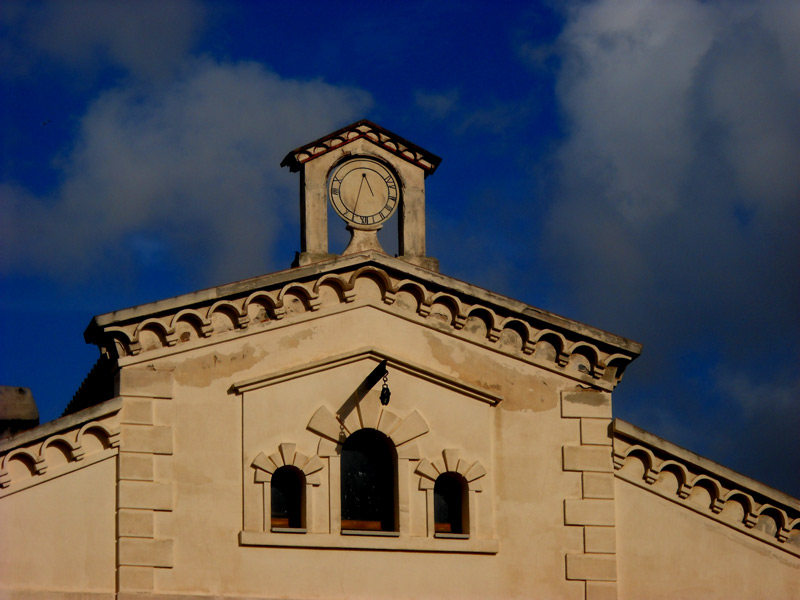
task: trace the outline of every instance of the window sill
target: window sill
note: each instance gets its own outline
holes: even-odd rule
[[[271,530],[272,533],[286,533],[303,534],[307,533],[307,529],[305,528],[278,527],[272,527]]]
[[[437,537],[413,537],[374,535],[397,532],[367,532],[359,531],[355,534],[335,534],[307,533],[303,535],[283,535],[279,533],[256,531],[241,531],[239,535],[239,544],[244,546],[281,547],[400,551],[487,554],[498,554],[499,542],[494,539],[452,539]]]
[[[442,532],[438,532],[434,534],[434,538],[445,539],[469,539],[469,534],[453,533]]]
[[[367,530],[345,529],[341,529],[341,535],[365,536],[388,537],[399,537],[401,532],[389,531]]]

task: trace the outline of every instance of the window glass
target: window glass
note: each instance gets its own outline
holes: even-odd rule
[[[447,472],[437,478],[434,487],[434,520],[436,533],[445,533],[462,534],[466,533],[465,521],[466,513],[465,507],[466,487],[464,479],[456,473]]]
[[[303,487],[304,477],[298,469],[288,466],[282,466],[275,471],[271,480],[271,527],[298,528],[303,527],[302,520]]]
[[[341,457],[341,507],[342,529],[354,529],[384,531],[396,531],[395,519],[396,455],[393,445],[385,435],[375,429],[362,429],[349,436],[343,445]]]

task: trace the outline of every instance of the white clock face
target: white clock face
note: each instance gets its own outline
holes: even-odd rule
[[[341,164],[330,172],[328,182],[328,196],[333,207],[343,219],[357,228],[376,229],[396,211],[399,203],[399,189],[397,176],[379,161],[367,158],[353,158]]]

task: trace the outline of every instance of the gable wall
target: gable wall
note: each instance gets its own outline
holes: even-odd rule
[[[777,549],[733,529],[621,479],[616,479],[619,588],[620,600],[643,598],[654,600],[724,598],[740,598],[772,600],[796,598],[800,584],[800,560],[787,552]]]
[[[577,419],[561,419],[560,391],[575,388],[573,381],[450,335],[444,326],[440,332],[390,315],[365,301],[341,312],[217,344],[150,359],[128,360],[128,370],[150,366],[173,375],[173,396],[156,419],[173,429],[173,454],[156,461],[155,480],[172,481],[174,500],[171,511],[155,513],[155,537],[172,540],[172,567],[156,568],[152,591],[305,597],[528,597],[534,589],[544,597],[584,598],[584,582],[564,579],[564,552],[582,552],[581,528],[564,526],[563,499],[580,496],[581,474],[562,471],[561,445],[581,439]],[[238,394],[231,391],[231,385],[341,354],[366,346],[502,398],[498,406],[390,366],[391,405],[387,408],[402,420],[416,410],[430,429],[416,441],[419,457],[434,462],[445,449],[457,449],[465,460],[480,462],[486,469],[476,503],[476,527],[469,541],[447,540],[451,544],[485,541],[478,553],[401,551],[375,552],[326,548],[291,548],[238,544],[240,532],[264,527],[257,509],[260,493],[251,464],[255,453],[274,454],[282,443],[296,443],[296,451],[312,457],[322,439],[306,426],[320,406],[335,412],[376,363],[365,359],[312,374],[299,374],[277,383]],[[414,544],[438,546],[426,532],[426,495],[414,470],[419,461],[410,461],[404,485],[408,490],[408,533]],[[313,527],[319,532],[329,531],[328,496],[337,483],[327,467],[321,473],[321,484],[313,489]],[[337,529],[330,539],[341,539]]]

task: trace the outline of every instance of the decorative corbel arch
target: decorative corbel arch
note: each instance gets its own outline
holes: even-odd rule
[[[322,285],[329,285],[337,290],[339,296],[344,303],[352,303],[355,299],[355,295],[354,284],[345,280],[337,274],[328,273],[319,278],[313,285],[313,293],[319,295]]]
[[[142,331],[149,330],[156,334],[161,339],[163,339],[163,344],[166,346],[174,346],[177,342],[177,337],[174,328],[165,326],[158,318],[149,318],[140,323],[136,328],[133,335],[133,340],[138,343],[140,343],[140,335]]]
[[[521,350],[524,354],[529,355],[534,352],[535,346],[531,341],[532,333],[531,327],[523,321],[515,317],[508,317],[500,323],[501,335],[503,330],[508,329],[514,331],[519,335],[522,341]]]
[[[321,303],[318,294],[308,290],[304,285],[298,282],[291,282],[286,285],[279,291],[277,296],[278,304],[285,311],[286,308],[284,300],[287,294],[292,293],[296,294],[301,297],[307,310],[313,312],[319,310]]]
[[[218,312],[227,315],[235,326],[241,329],[247,328],[250,320],[247,314],[246,306],[240,309],[232,302],[224,300],[220,300],[212,305],[208,310],[206,319],[210,323],[213,315]]]
[[[390,305],[394,303],[396,298],[396,291],[389,276],[383,271],[371,266],[365,266],[358,269],[351,275],[349,283],[353,288],[359,278],[365,277],[371,279],[377,283],[380,288],[383,302]]]
[[[178,322],[183,321],[188,322],[198,329],[200,336],[205,337],[209,337],[214,330],[213,326],[208,318],[204,318],[196,311],[192,309],[184,309],[174,315],[170,323],[170,329],[175,330]]]
[[[453,295],[445,292],[437,292],[430,297],[431,307],[438,303],[448,308],[452,314],[452,326],[457,330],[462,329],[466,323],[467,316],[464,312],[464,308],[460,299]]]
[[[250,305],[254,303],[263,305],[265,310],[269,310],[268,317],[278,320],[282,319],[285,315],[285,309],[281,300],[276,299],[270,294],[262,290],[254,292],[247,297],[243,304],[243,314],[248,316]]]
[[[493,343],[499,341],[501,330],[498,325],[500,319],[494,311],[487,307],[479,305],[474,305],[467,310],[465,316],[465,323],[468,318],[473,315],[485,322],[487,329],[487,339]],[[485,314],[485,317],[480,316]]]

